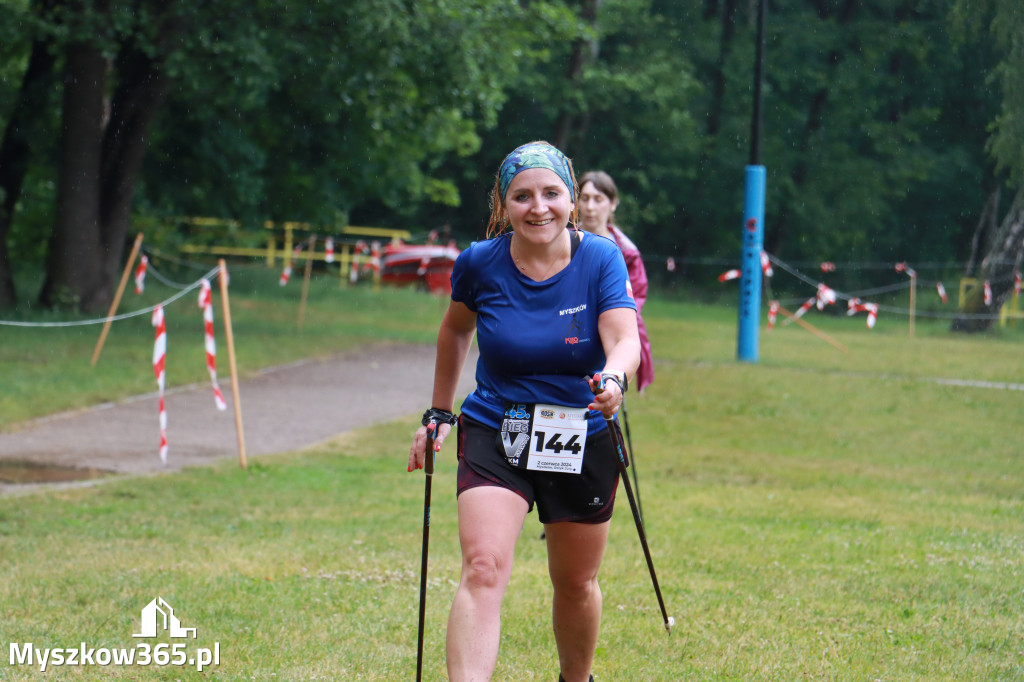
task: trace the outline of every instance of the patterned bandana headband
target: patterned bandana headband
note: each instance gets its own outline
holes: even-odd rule
[[[522,171],[534,168],[543,168],[555,172],[569,190],[574,202],[575,200],[575,188],[573,180],[573,174],[568,160],[563,153],[553,146],[545,142],[530,142],[515,149],[505,158],[500,167],[498,175],[499,179],[500,199],[504,204],[504,198],[512,179]]]

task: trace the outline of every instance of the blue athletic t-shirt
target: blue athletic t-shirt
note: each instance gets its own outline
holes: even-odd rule
[[[463,401],[462,412],[474,420],[499,429],[506,401],[585,407],[594,397],[585,378],[603,370],[606,359],[598,330],[598,317],[604,311],[616,308],[635,308],[624,259],[614,241],[588,232],[584,236],[566,269],[539,283],[521,274],[510,254],[510,235],[502,235],[470,246],[457,257],[452,276],[452,300],[463,303],[477,315],[477,337],[480,354],[476,371],[477,388]],[[601,412],[589,411],[588,434],[606,428]]]

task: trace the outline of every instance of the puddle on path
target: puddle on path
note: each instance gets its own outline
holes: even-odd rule
[[[113,473],[105,470],[93,468],[80,468],[67,466],[44,464],[36,462],[12,460],[0,460],[0,483],[17,484],[58,483],[92,480],[102,478]]]

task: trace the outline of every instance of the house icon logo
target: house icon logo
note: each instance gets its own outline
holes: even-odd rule
[[[173,608],[161,597],[157,597],[141,610],[141,632],[132,636],[137,638],[150,637],[157,637],[158,628],[168,631],[170,638],[185,638],[190,636],[196,638],[196,628],[183,628],[178,618],[174,615]]]

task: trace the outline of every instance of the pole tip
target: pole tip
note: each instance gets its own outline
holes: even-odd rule
[[[665,624],[666,631],[670,634],[672,628],[675,624],[675,620],[674,617],[669,616]]]

